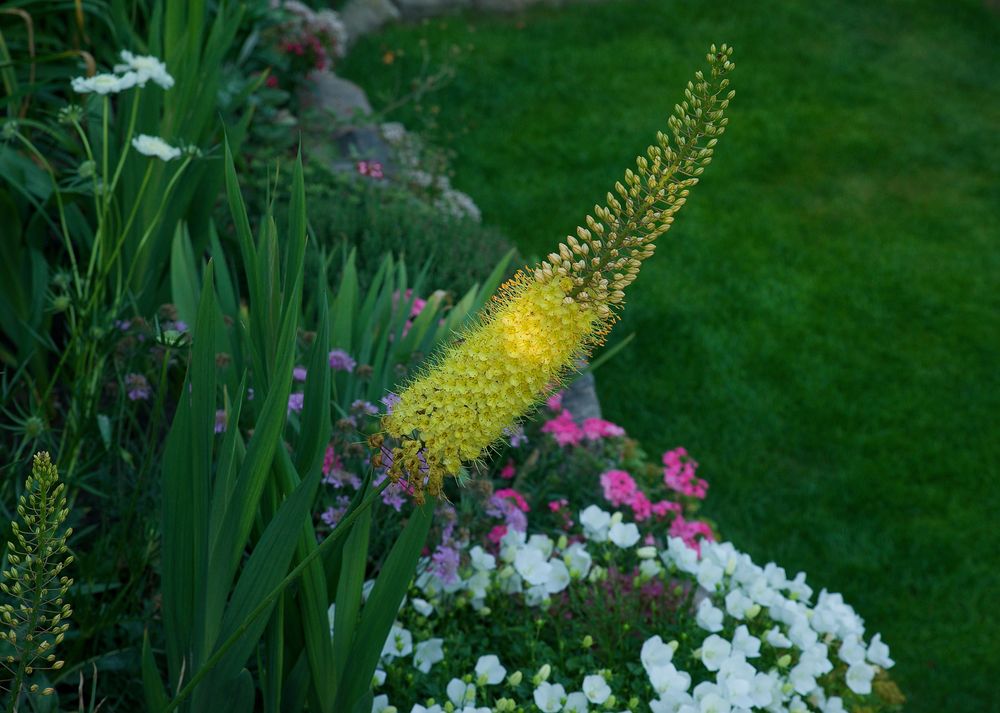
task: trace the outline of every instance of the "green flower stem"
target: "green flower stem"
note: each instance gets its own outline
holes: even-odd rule
[[[186,698],[192,694],[197,685],[212,669],[247,630],[256,618],[261,615],[306,568],[315,559],[348,531],[350,526],[364,510],[370,507],[381,493],[390,483],[390,479],[386,478],[364,499],[354,511],[347,515],[327,537],[308,555],[267,595],[260,602],[231,636],[220,646],[161,713],[169,713],[177,708]]]

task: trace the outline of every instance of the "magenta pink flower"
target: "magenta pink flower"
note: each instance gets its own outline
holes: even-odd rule
[[[626,431],[621,427],[611,422],[598,418],[588,418],[583,422],[582,429],[584,437],[588,440],[595,441],[608,437],[623,437]]]
[[[493,497],[502,498],[508,498],[513,500],[519,509],[523,512],[529,512],[530,508],[527,502],[522,495],[512,488],[507,488],[496,490]]]
[[[556,392],[547,398],[546,404],[549,409],[554,412],[558,412],[562,410],[562,392]]]
[[[687,496],[700,499],[704,499],[707,493],[708,483],[704,480],[695,476],[698,463],[689,457],[683,446],[663,454],[662,460],[664,465],[664,482],[668,488]]]
[[[619,506],[628,503],[637,491],[635,480],[626,472],[621,470],[610,470],[600,475],[600,481],[605,497],[612,505]]]
[[[489,541],[495,544],[499,544],[502,539],[508,532],[508,527],[505,525],[497,525],[492,528],[486,537],[490,540]]]
[[[503,467],[500,471],[499,476],[504,479],[512,479],[516,476],[516,471],[513,460],[509,460]]]
[[[626,502],[632,508],[636,522],[641,522],[649,518],[652,514],[652,503],[642,491],[637,490],[631,494]]]
[[[573,419],[571,414],[567,410],[563,410],[558,416],[548,421],[542,426],[541,432],[551,434],[560,446],[577,445],[583,440],[583,432]]]
[[[712,541],[714,537],[710,527],[706,523],[699,521],[688,521],[682,515],[678,514],[672,523],[669,532],[669,536],[681,538],[687,545],[700,553],[700,543],[696,538],[699,536]]]
[[[651,509],[653,514],[660,518],[664,517],[669,513],[680,514],[682,510],[681,505],[678,503],[667,500],[662,500],[652,504]]]

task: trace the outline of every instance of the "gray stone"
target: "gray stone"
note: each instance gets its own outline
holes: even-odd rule
[[[396,4],[404,19],[422,19],[465,8],[471,6],[471,0],[396,0]]]
[[[590,418],[601,418],[601,409],[596,392],[594,374],[589,372],[575,380],[563,391],[563,405],[573,416],[578,423]]]
[[[344,25],[350,42],[363,35],[376,31],[385,24],[400,19],[400,10],[389,0],[349,0],[340,12],[340,18]]]
[[[364,92],[359,86],[328,71],[324,70],[311,73],[303,89],[301,104],[308,111],[328,112],[338,119],[355,121],[372,113],[372,108]]]

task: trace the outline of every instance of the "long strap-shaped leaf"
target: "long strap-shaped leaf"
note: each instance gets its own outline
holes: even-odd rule
[[[286,575],[295,549],[302,522],[307,519],[322,473],[320,467],[316,467],[283,503],[256,546],[239,578],[223,619],[219,638],[224,641],[230,637]],[[196,695],[194,709],[199,710],[226,710],[227,691],[255,648],[268,620],[266,615],[260,615],[220,661]]]
[[[368,692],[386,639],[396,618],[402,600],[412,578],[432,520],[435,502],[431,499],[415,511],[393,547],[383,566],[365,606],[354,639],[351,657],[346,666],[338,692],[336,711],[353,711],[358,700]],[[334,637],[339,636],[335,628]]]

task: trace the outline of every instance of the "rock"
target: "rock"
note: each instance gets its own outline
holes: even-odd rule
[[[309,75],[309,80],[304,87],[301,102],[303,108],[314,111],[327,112],[342,120],[357,120],[372,113],[372,108],[365,93],[359,86],[328,71],[315,71]]]
[[[477,9],[485,11],[496,12],[514,12],[522,10],[527,7],[538,4],[542,2],[548,2],[548,4],[561,4],[550,0],[472,0],[471,5]]]
[[[562,406],[573,415],[574,420],[580,423],[589,418],[601,418],[601,410],[596,392],[594,374],[589,372],[575,380],[563,391]]]
[[[421,19],[472,6],[472,0],[396,0],[396,4],[404,19]]]
[[[349,0],[340,12],[340,18],[347,32],[349,42],[353,42],[357,37],[376,31],[385,24],[400,19],[400,10],[389,0]]]

